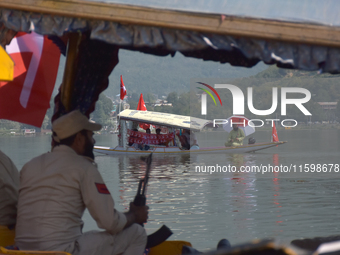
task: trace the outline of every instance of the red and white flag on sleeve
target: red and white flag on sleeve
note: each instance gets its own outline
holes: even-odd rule
[[[39,127],[41,127],[47,110],[50,106],[50,99],[55,85],[58,69],[60,56],[60,52],[57,46],[50,40],[46,37],[37,34],[33,32],[29,34],[19,32],[6,48],[7,53],[11,56],[15,64],[14,71],[14,79],[10,82],[0,82],[0,118],[11,120]]]
[[[122,74],[120,78],[121,79],[120,84],[120,99],[123,100],[127,93],[122,77]]]

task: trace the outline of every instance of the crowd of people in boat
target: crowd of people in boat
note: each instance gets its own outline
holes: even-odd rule
[[[180,129],[173,133],[161,134],[161,128],[155,128],[155,134],[152,134],[150,128],[146,128],[145,132],[139,131],[136,127],[132,130],[128,130],[129,140],[128,145],[138,150],[143,150],[148,151],[153,145],[160,146],[165,146],[167,147],[172,146],[176,146],[183,150],[189,150],[195,146],[199,147],[195,133],[191,130],[187,129]],[[228,147],[242,146],[245,135],[243,130],[239,128],[237,124],[233,124],[233,128],[230,132],[225,146]]]
[[[162,134],[160,128],[156,128],[154,135],[148,127],[144,132],[140,131],[136,128],[128,131],[129,138],[128,141],[128,145],[138,150],[143,150],[147,151],[153,146],[163,146],[167,147],[172,146],[176,146],[183,150],[189,150],[194,146],[199,147],[195,133],[193,131],[186,129],[180,129],[175,132]]]

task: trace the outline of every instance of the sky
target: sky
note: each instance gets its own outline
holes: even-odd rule
[[[206,13],[211,13],[249,17],[297,22],[303,22],[336,26],[340,26],[340,12],[339,14],[340,1],[336,0],[260,0],[164,0],[160,1],[156,0],[91,0],[98,2],[105,2],[127,4],[149,7]]]

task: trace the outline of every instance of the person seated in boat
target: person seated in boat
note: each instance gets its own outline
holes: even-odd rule
[[[199,147],[195,133],[193,131],[185,129],[183,129],[183,132],[181,136],[180,135],[180,140],[182,148],[186,150],[191,150],[189,149],[193,146],[197,146],[198,149]]]
[[[6,246],[14,244],[14,239],[15,233],[14,228],[16,223],[17,209],[19,182],[19,172],[12,160],[0,150],[0,246]]]
[[[190,149],[192,146],[196,146],[199,147],[197,139],[195,134],[192,130],[188,130],[190,139]]]
[[[138,145],[138,147],[141,151],[142,150],[146,151],[150,149],[150,146],[144,142],[143,143]],[[147,129],[146,130],[146,134],[151,134],[151,130],[149,128]]]
[[[33,159],[24,165],[20,173],[20,184],[15,244],[20,250],[57,251],[69,252],[73,255],[118,254],[138,254],[142,255],[145,249],[147,238],[145,230],[140,224],[145,223],[148,217],[148,206],[136,206],[131,202],[128,212],[123,213],[116,210],[114,201],[99,172],[94,159],[93,149],[95,141],[93,137],[93,131],[101,130],[101,125],[89,121],[80,111],[76,110],[57,118],[52,124],[53,138],[60,144],[53,148],[52,152],[43,154]],[[96,231],[82,232],[83,224],[82,217],[86,208],[99,227],[105,231]]]
[[[183,134],[179,136],[180,141],[182,149],[186,150],[190,150],[190,135],[189,130],[183,129],[182,133]]]
[[[180,148],[181,148],[180,133],[180,131],[178,130],[176,130],[173,142],[174,146],[176,146]]]
[[[136,149],[138,148],[138,144],[136,143],[130,142],[129,141],[128,146],[133,147]],[[132,135],[130,135],[129,138],[137,138]],[[138,132],[138,129],[134,128],[136,129],[133,129],[134,132]]]
[[[243,141],[245,137],[245,135],[242,129],[239,128],[237,124],[233,124],[233,129],[230,131],[227,142],[225,144],[226,147],[241,146],[243,145]]]
[[[171,141],[168,140],[167,142],[159,142],[158,145],[167,146],[169,145],[167,144]],[[161,129],[159,128],[157,128],[156,131],[157,136],[160,135],[161,135]],[[158,139],[160,139],[159,137]]]
[[[164,139],[163,142],[159,142],[158,146],[159,145],[162,145],[167,147],[172,146],[174,146],[174,141],[176,138],[176,136],[171,136],[174,134],[171,132],[168,133],[169,137],[168,135],[169,138],[164,142]],[[159,128],[156,129],[156,134],[159,135],[161,135],[161,129]],[[179,144],[179,140],[178,139],[177,144]],[[158,139],[160,139],[159,137]]]

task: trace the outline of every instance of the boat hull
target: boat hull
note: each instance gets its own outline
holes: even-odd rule
[[[151,153],[151,151],[154,155],[161,154],[165,155],[167,154],[171,155],[172,154],[191,154],[224,153],[247,153],[265,149],[286,143],[287,142],[280,142],[261,143],[232,147],[216,147],[204,148],[188,150],[182,150],[177,147],[158,147],[156,146],[151,149],[146,151],[138,150],[132,147],[126,149],[120,146],[112,147],[94,146],[94,152],[107,155],[117,155],[121,154],[136,155],[147,155]]]

